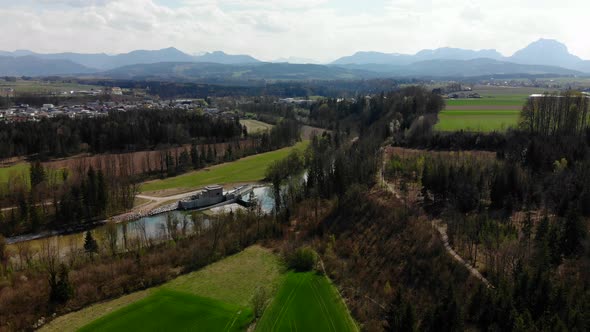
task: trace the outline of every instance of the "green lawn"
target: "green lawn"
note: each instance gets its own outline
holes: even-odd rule
[[[298,273],[290,272],[282,286],[257,325],[256,331],[331,331],[335,332],[346,331],[359,331],[338,293],[327,278],[313,273]]]
[[[170,331],[244,331],[253,319],[253,312],[249,309],[215,300],[184,293],[167,290],[161,290],[144,299],[103,317],[80,329],[82,331]]]
[[[496,111],[490,110],[465,110],[457,111],[451,110],[447,111],[445,110],[439,114],[439,122],[435,127],[436,130],[443,131],[457,131],[461,130],[472,131],[490,132],[495,131],[504,131],[510,127],[515,127],[518,123],[519,115],[520,111],[512,111],[500,110]]]
[[[10,177],[19,176],[23,176],[28,179],[29,175],[29,164],[24,162],[22,163],[18,163],[9,167],[4,167],[0,168],[0,183],[6,183],[8,182]]]
[[[248,133],[256,133],[266,131],[272,129],[274,126],[270,124],[256,120],[255,120],[243,119],[245,120],[240,120],[240,124],[247,127]]]
[[[264,179],[266,168],[272,163],[287,157],[291,151],[295,149],[304,150],[310,142],[305,141],[299,143],[294,146],[270,152],[247,157],[236,161],[215,166],[208,169],[192,172],[175,177],[165,179],[146,182],[141,187],[141,192],[146,192],[169,189],[188,189],[198,188],[212,184],[239,183],[260,181]]]

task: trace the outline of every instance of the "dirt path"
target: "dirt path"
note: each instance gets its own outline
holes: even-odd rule
[[[488,288],[495,288],[477,269],[470,264],[454,251],[450,245],[448,238],[446,225],[440,220],[432,220],[432,225],[438,232],[445,248],[448,254],[456,261],[465,267],[469,271],[471,275],[482,281]],[[386,162],[386,154],[382,153],[382,162],[377,174],[378,179],[378,184],[392,194],[399,200],[404,201],[392,185],[385,180],[384,175],[384,170]],[[382,147],[383,152],[386,151]]]
[[[440,235],[446,250],[455,260],[467,268],[471,275],[482,281],[488,288],[494,288],[494,286],[474,267],[453,250],[449,243],[447,232],[447,228],[445,224],[440,220],[433,220],[432,223],[433,227],[438,231]]]

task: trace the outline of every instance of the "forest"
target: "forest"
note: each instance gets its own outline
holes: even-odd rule
[[[84,152],[96,153],[137,151],[190,143],[194,140],[204,143],[224,142],[241,136],[244,130],[237,121],[215,118],[183,110],[173,110],[165,112],[158,110],[134,110],[125,112],[111,111],[107,116],[94,118],[70,118],[66,116],[44,119],[38,122],[0,122],[0,158],[37,155],[37,159],[56,157],[65,157]]]

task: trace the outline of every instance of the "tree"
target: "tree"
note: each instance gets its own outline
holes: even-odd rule
[[[84,246],[85,251],[90,254],[94,253],[98,253],[98,245],[96,241],[93,237],[91,232],[87,231],[85,235]]]
[[[43,167],[40,162],[41,161],[36,161],[31,165],[30,170],[30,178],[31,188],[34,188],[45,180],[46,175]]]
[[[5,265],[8,259],[8,257],[6,254],[6,241],[4,237],[0,234],[0,264]]]
[[[412,332],[417,331],[417,323],[416,314],[412,303],[405,298],[399,291],[392,301],[388,309],[386,320],[386,325],[385,327],[386,331],[395,331]]]
[[[59,272],[57,276],[54,274],[50,275],[50,302],[57,304],[61,304],[65,303],[72,297],[73,293],[73,288],[69,281],[69,272],[65,264],[60,264]]]
[[[565,256],[569,257],[579,253],[582,248],[583,241],[586,237],[587,228],[584,224],[583,220],[577,207],[573,207],[575,208],[570,208],[564,222],[562,237],[562,251]]]
[[[199,154],[198,151],[197,146],[194,142],[191,146],[190,151],[190,155],[191,163],[194,169],[198,169],[200,166]]]

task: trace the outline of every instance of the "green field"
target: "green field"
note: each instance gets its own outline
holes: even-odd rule
[[[510,111],[500,110],[496,111],[492,110],[462,110],[458,111],[452,110],[445,110],[439,114],[439,122],[434,128],[439,131],[458,131],[460,130],[486,132],[499,131],[504,131],[510,127],[515,127],[518,123],[519,115],[520,111]]]
[[[30,164],[22,162],[24,163],[18,163],[9,167],[4,167],[0,168],[0,183],[6,183],[8,182],[10,177],[19,176],[23,176],[28,179],[29,173],[29,165]]]
[[[75,331],[89,324],[88,328],[97,329],[112,328],[105,325],[104,318],[114,314],[116,319],[123,322],[119,326],[123,329],[125,321],[133,319],[140,313],[148,313],[148,308],[155,308],[163,303],[174,302],[176,298],[180,304],[194,306],[195,312],[200,312],[201,316],[206,314],[200,306],[206,302],[215,306],[222,318],[226,309],[234,310],[238,308],[249,315],[250,309],[242,309],[249,307],[251,299],[259,287],[265,287],[270,293],[281,284],[284,276],[279,258],[269,250],[258,246],[252,246],[237,254],[210,265],[198,271],[183,275],[159,287],[153,288],[123,296],[119,298],[94,305],[81,310],[59,317],[43,327],[40,331],[51,331],[62,332]],[[168,319],[161,316],[158,308],[145,319],[157,318]],[[196,323],[203,321],[202,317],[189,317],[188,321]],[[179,327],[159,330],[175,330],[183,328],[177,325],[169,325]],[[122,310],[130,315],[130,318],[125,318]],[[148,330],[134,327],[127,330]],[[171,303],[172,308],[178,304]],[[186,295],[178,297],[174,294]],[[135,305],[145,300],[141,305]],[[213,330],[223,330],[223,326],[219,329]],[[131,310],[126,308],[133,306]]]
[[[64,82],[47,82],[36,80],[24,80],[18,79],[14,82],[0,80],[0,88],[12,88],[17,93],[54,93],[84,90],[89,92],[91,89],[98,90],[102,90],[104,87],[98,86]]]
[[[284,283],[257,325],[256,331],[358,331],[358,328],[350,316],[346,307],[335,289],[326,277],[311,273],[298,273],[290,272]]]
[[[144,299],[103,317],[80,329],[80,331],[187,331],[244,331],[254,318],[251,309],[229,304],[215,300],[184,293],[165,290],[161,290]]]
[[[170,189],[188,189],[199,188],[207,185],[214,184],[239,183],[260,181],[264,179],[266,168],[272,163],[287,157],[293,149],[304,150],[310,142],[304,141],[293,146],[270,152],[247,157],[236,161],[215,166],[205,170],[196,171],[175,177],[147,182],[142,185],[140,191],[147,192]]]
[[[435,127],[436,130],[447,132],[464,130],[466,131],[489,132],[497,131],[501,132],[513,127],[517,126],[521,109],[530,95],[534,93],[543,93],[543,89],[531,88],[479,87],[472,91],[480,94],[483,98],[471,99],[454,99],[446,100],[446,109],[439,114],[439,121]]]
[[[446,101],[447,107],[448,109],[452,109],[453,106],[508,106],[521,107],[526,102],[528,95],[527,96],[509,97],[486,98],[474,99],[450,99]]]
[[[275,127],[271,124],[270,124],[256,120],[255,120],[243,119],[245,120],[240,120],[240,124],[247,127],[248,133],[257,133],[269,130]]]

